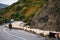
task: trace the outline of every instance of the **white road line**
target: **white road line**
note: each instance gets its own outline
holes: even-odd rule
[[[4,27],[3,31],[12,36],[23,40],[27,40],[27,39],[17,36],[7,32]]]

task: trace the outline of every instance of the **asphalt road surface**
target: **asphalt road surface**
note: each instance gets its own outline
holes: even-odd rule
[[[0,26],[0,40],[58,40],[54,38],[48,38],[48,39],[45,37],[38,36],[34,34],[21,30],[14,30],[16,29],[9,30],[9,29],[2,26]]]

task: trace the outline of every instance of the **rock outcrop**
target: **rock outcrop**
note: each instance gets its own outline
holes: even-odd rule
[[[48,0],[47,4],[45,5],[44,6],[44,7],[37,12],[37,13],[32,19],[30,26],[34,28],[38,28],[42,30],[46,30],[55,31],[60,31],[60,0]]]

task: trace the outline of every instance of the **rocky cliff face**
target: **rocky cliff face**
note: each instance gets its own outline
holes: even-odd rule
[[[37,13],[32,19],[30,26],[34,28],[38,28],[42,30],[47,30],[56,31],[60,31],[60,0],[48,0],[47,4],[45,5],[44,6],[44,7],[37,12]]]

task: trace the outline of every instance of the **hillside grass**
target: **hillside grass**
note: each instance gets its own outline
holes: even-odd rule
[[[40,10],[40,8],[42,8],[45,3],[46,5],[47,0],[19,0],[19,1],[5,8],[1,9],[0,10],[0,16],[3,20],[3,17],[6,17],[10,19],[12,18],[16,20],[29,21],[30,19],[31,18],[35,15],[38,10]],[[16,16],[17,13],[18,16]],[[22,15],[22,16],[21,17],[21,15]]]

